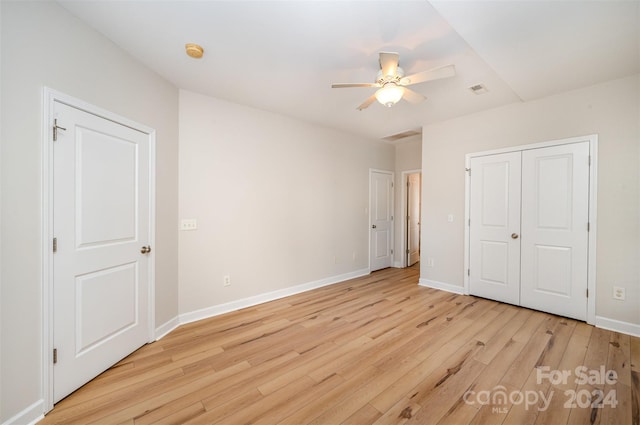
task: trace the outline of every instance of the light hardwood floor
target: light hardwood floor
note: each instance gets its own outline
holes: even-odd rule
[[[488,300],[418,287],[418,268],[383,270],[364,277],[179,327],[161,340],[143,347],[56,405],[40,424],[66,423],[133,424],[398,424],[636,424],[640,423],[640,339],[596,328],[580,322]],[[598,376],[601,368],[618,375]],[[586,374],[592,382],[575,382]],[[569,374],[566,380],[559,379],[561,371]]]

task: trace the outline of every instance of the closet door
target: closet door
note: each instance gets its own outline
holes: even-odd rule
[[[527,307],[586,321],[587,309],[588,223],[589,177],[589,142],[577,143],[522,151],[522,191],[521,286],[520,305]]]
[[[470,257],[469,286],[470,294],[514,304],[520,304],[520,242],[519,238],[520,228],[520,208],[521,152],[513,152],[480,157],[471,158],[470,197]]]

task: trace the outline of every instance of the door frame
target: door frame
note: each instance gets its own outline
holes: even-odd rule
[[[124,125],[148,135],[149,145],[149,244],[155,248],[156,187],[156,130],[73,97],[44,86],[42,102],[43,107],[42,122],[42,163],[41,167],[42,201],[41,251],[42,265],[42,391],[45,413],[53,409],[53,323],[54,319],[53,298],[53,253],[51,246],[53,236],[53,203],[54,199],[53,184],[53,163],[52,134],[51,129],[54,122],[54,103],[58,102],[111,121]],[[148,265],[149,269],[148,310],[148,341],[153,342],[155,335],[155,249],[149,255]]]
[[[597,194],[598,134],[588,135],[524,145],[465,154],[465,197],[464,256],[464,294],[469,295],[469,282],[470,248],[470,176],[469,172],[471,158],[496,154],[520,151],[585,142],[589,142],[590,165],[589,170],[589,207],[588,216],[589,224],[588,245],[587,288],[589,295],[587,299],[587,323],[595,326],[596,312],[596,246],[597,224]]]
[[[401,208],[400,217],[402,218],[401,237],[401,249],[404,251],[402,256],[401,267],[406,268],[408,263],[406,250],[407,248],[407,231],[408,233],[407,224],[407,201],[408,203],[407,184],[409,175],[419,173],[421,181],[422,183],[422,169],[415,169],[401,172],[401,183],[402,187],[401,194]],[[420,216],[420,221],[422,224],[422,219]],[[422,202],[422,195],[420,200]],[[421,192],[422,190],[422,184],[421,186]],[[420,239],[421,237],[421,231],[420,233]]]
[[[372,223],[371,222],[371,212],[372,188],[371,183],[372,173],[376,172],[378,173],[389,174],[391,177],[392,186],[390,203],[391,219],[390,233],[391,257],[391,268],[394,264],[395,254],[394,250],[395,244],[395,216],[394,218],[395,210],[395,174],[393,171],[371,168],[369,169],[368,178],[369,194],[367,208],[366,206],[368,227],[367,226],[368,242],[368,272],[371,273],[371,255],[372,251],[371,230]]]

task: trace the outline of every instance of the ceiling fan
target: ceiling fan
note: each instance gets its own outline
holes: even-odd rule
[[[362,103],[357,109],[362,110],[368,107],[376,100],[387,107],[391,107],[403,98],[412,103],[418,103],[424,101],[426,97],[405,87],[414,84],[455,76],[455,69],[454,65],[448,65],[417,73],[407,76],[404,75],[404,70],[398,66],[399,60],[399,54],[391,52],[379,52],[379,58],[380,70],[374,83],[338,83],[332,84],[332,88],[360,87],[375,87],[379,89],[376,92]]]

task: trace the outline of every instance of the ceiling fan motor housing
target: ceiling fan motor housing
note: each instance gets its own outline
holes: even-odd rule
[[[377,83],[383,85],[386,83],[392,82],[398,84],[405,74],[403,69],[402,68],[398,66],[395,75],[391,75],[383,76],[382,74],[382,70],[379,70],[377,75],[376,82]]]

